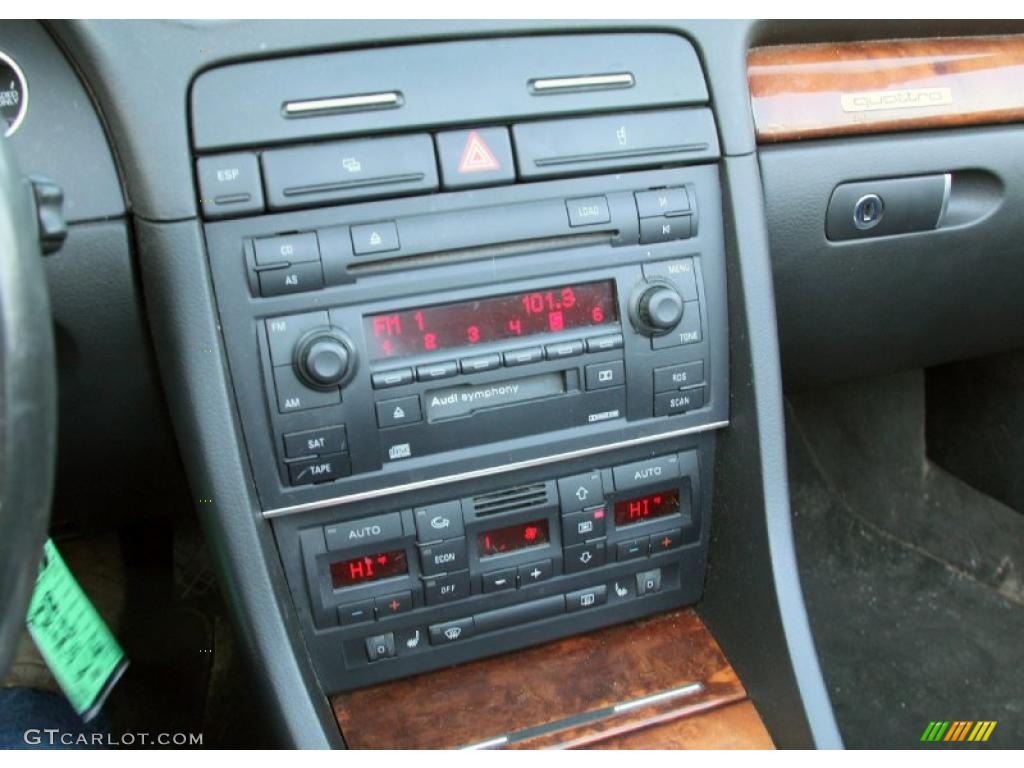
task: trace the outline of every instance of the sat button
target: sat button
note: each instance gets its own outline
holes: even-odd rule
[[[284,434],[285,457],[289,458],[343,452],[347,447],[346,429],[344,425],[340,425]]]

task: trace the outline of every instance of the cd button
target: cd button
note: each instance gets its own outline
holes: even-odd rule
[[[419,396],[414,396],[392,399],[376,403],[377,418],[378,424],[381,428],[385,428],[419,422],[422,418]]]
[[[556,360],[575,356],[583,354],[584,348],[584,342],[577,340],[551,344],[545,347],[546,356],[548,360]]]
[[[443,361],[445,362],[421,365],[416,368],[416,373],[418,381],[434,381],[455,376],[458,372],[458,364],[454,361]]]
[[[484,355],[460,359],[460,369],[463,374],[466,374],[496,369],[501,366],[501,356],[497,353]]]
[[[409,368],[405,368],[373,373],[371,379],[373,389],[382,389],[406,385],[413,382],[414,378],[413,371]]]
[[[517,366],[534,363],[543,360],[544,354],[543,348],[539,347],[533,347],[508,351],[503,354],[504,365],[508,367]]]
[[[255,261],[258,266],[270,266],[286,264],[296,264],[302,262],[320,262],[320,255],[316,235],[312,233],[302,233],[287,236],[255,239],[254,243]]]

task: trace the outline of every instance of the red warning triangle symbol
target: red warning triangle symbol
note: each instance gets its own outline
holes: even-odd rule
[[[469,134],[459,162],[458,170],[459,174],[500,170],[501,166],[499,162],[488,146],[476,130],[472,130]]]

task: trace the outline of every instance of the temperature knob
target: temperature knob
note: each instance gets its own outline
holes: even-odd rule
[[[311,333],[302,339],[296,347],[295,358],[295,365],[299,375],[306,384],[317,389],[333,389],[346,382],[354,368],[355,354],[349,341],[341,332],[334,330],[319,330]]]
[[[639,299],[637,314],[642,324],[651,332],[657,334],[666,332],[678,325],[683,316],[683,300],[677,290],[671,286],[663,284],[656,284],[646,289]]]

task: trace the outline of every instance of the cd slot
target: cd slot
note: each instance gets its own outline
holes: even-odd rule
[[[348,274],[353,277],[365,275],[427,267],[448,263],[455,263],[506,257],[529,253],[581,247],[612,242],[620,235],[617,230],[603,231],[554,237],[540,238],[460,249],[432,252],[411,256],[353,262],[347,268]]]

